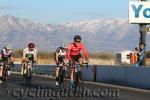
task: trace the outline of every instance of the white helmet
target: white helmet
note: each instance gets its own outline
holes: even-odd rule
[[[68,44],[64,43],[63,42],[62,47],[66,49],[67,47],[68,49]]]
[[[10,44],[5,44],[7,45],[3,48],[9,49],[13,49],[12,48]]]

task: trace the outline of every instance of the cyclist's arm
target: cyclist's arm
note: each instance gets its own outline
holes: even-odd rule
[[[12,51],[9,56],[10,62],[14,62]]]
[[[23,59],[25,59],[26,55],[26,49],[24,49],[23,52]]]
[[[84,45],[83,46],[83,43],[81,47],[86,59],[87,61],[88,59],[88,53]]]
[[[34,51],[34,60],[37,64],[37,56],[38,50],[36,48]]]
[[[71,55],[71,46],[68,46],[68,50],[67,51],[66,56],[69,61],[72,61],[72,59],[70,55]]]
[[[0,62],[2,60],[3,50],[1,50],[0,53]]]
[[[58,62],[58,56],[59,56],[57,51],[55,54],[55,61]]]
[[[0,52],[0,61],[2,58],[2,54]]]

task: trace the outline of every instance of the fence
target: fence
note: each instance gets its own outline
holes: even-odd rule
[[[150,67],[134,67],[120,66],[116,66],[98,65],[90,65],[87,67],[88,66],[84,66],[83,71],[83,76],[84,80],[89,81],[93,81],[97,82],[108,83],[120,85],[124,85],[134,87],[148,89],[150,89],[150,77],[149,79],[150,73]],[[37,66],[33,68],[33,72],[37,74],[44,74],[51,75],[55,76],[55,65],[37,65]],[[13,71],[20,71],[19,63],[18,65],[17,63],[13,69]],[[67,75],[69,75],[69,70],[68,73]]]

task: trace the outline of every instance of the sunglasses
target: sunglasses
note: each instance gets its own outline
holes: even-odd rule
[[[82,41],[75,41],[76,43],[80,43]]]
[[[76,38],[75,42],[81,42],[81,40],[77,39]]]
[[[35,49],[32,47],[28,48],[31,49]]]

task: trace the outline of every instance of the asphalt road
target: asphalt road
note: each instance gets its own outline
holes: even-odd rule
[[[118,86],[101,84],[102,83],[84,82],[83,85],[83,93],[82,90],[82,86],[79,86],[76,92],[72,92],[75,90],[73,89],[69,89],[69,82],[67,82],[66,89],[66,94],[63,93],[65,92],[59,92],[60,88],[56,86],[55,85],[55,80],[52,78],[40,76],[33,76],[32,83],[30,86],[26,85],[24,80],[21,76],[16,74],[12,74],[7,80],[7,88],[2,87],[2,85],[0,85],[0,100],[150,100],[150,90],[132,89],[134,88],[122,87]]]

